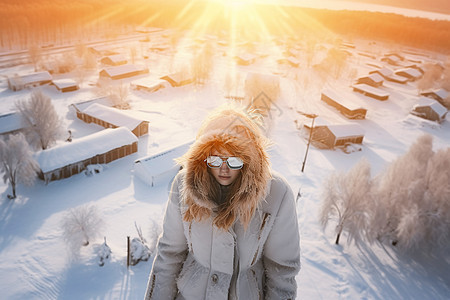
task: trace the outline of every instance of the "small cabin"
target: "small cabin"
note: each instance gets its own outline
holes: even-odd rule
[[[381,75],[377,73],[373,73],[366,76],[360,77],[358,78],[356,83],[359,84],[366,84],[373,87],[378,87],[382,86],[384,80],[382,76]]]
[[[122,65],[110,67],[103,69],[99,74],[100,78],[108,78],[114,80],[118,80],[132,77],[144,74],[149,73],[149,71],[146,67],[133,65],[132,64],[128,64],[126,65]]]
[[[423,96],[419,98],[419,102],[413,107],[411,114],[428,120],[435,121],[439,123],[443,122],[446,118],[447,113],[447,109],[437,101]]]
[[[170,84],[167,80],[165,80],[157,78],[149,78],[145,77],[147,78],[142,78],[134,81],[130,83],[131,88],[132,88],[139,91],[154,92],[165,88],[171,85]]]
[[[168,82],[169,82],[172,87],[178,87],[183,86],[189,84],[193,82],[193,79],[189,72],[176,72],[159,78]]]
[[[38,86],[51,83],[52,79],[52,75],[47,71],[41,71],[43,72],[38,72],[22,75],[15,75],[11,77],[8,77],[8,86],[10,90],[14,91],[18,91],[26,88]]]
[[[408,80],[407,78],[394,74],[394,72],[388,68],[385,67],[380,69],[369,72],[369,74],[378,74],[380,75],[387,81],[403,84],[405,84]]]
[[[77,117],[87,123],[93,123],[101,126],[105,128],[114,128],[123,127],[128,128],[132,132],[138,137],[143,135],[148,134],[148,126],[149,122],[141,119],[134,116],[129,112],[95,103],[87,107],[81,111],[77,111]]]
[[[112,55],[106,56],[100,59],[100,62],[105,65],[114,66],[124,65],[127,64],[127,60],[125,56],[121,54],[114,54],[116,55]]]
[[[450,94],[448,91],[442,88],[441,89],[431,90],[425,91],[420,94],[421,95],[426,97],[431,98],[437,101],[448,109],[450,109],[450,103],[446,103],[446,100],[449,98]]]
[[[339,146],[344,146],[349,143],[358,144],[362,144],[364,137],[364,130],[359,125],[355,124],[336,124],[338,125],[315,126],[313,130],[312,136],[312,140],[317,144],[321,145],[325,148],[332,149]]]
[[[337,91],[329,89],[324,89],[321,94],[321,100],[330,105],[336,108],[341,114],[350,119],[365,119],[366,114],[368,109],[363,108],[359,103],[360,101],[354,94],[350,93],[346,93],[343,91]]]
[[[112,161],[119,159],[137,152],[138,148],[138,138],[129,130],[123,127],[115,129],[106,129],[96,133],[64,143],[36,153],[35,157],[40,167],[39,178],[47,183],[51,181],[63,179],[80,173],[85,170],[88,165],[101,164],[106,164]]]
[[[384,101],[388,99],[389,97],[389,93],[378,88],[373,87],[366,84],[357,84],[353,85],[353,90],[362,94],[369,97],[373,98],[377,100]]]
[[[77,82],[75,80],[69,79],[58,79],[52,81],[52,85],[54,85],[58,91],[63,92],[69,92],[79,90],[79,86]]]
[[[421,78],[423,75],[418,69],[414,68],[405,68],[395,71],[395,73],[396,75],[401,76],[407,78],[408,81],[415,81]]]

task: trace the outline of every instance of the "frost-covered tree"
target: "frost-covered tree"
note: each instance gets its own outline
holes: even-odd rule
[[[195,54],[191,63],[191,72],[195,84],[199,85],[203,84],[209,79],[213,69],[213,58],[214,52],[211,44],[207,43],[201,48],[199,52]]]
[[[348,234],[349,241],[353,240],[357,243],[361,240],[368,225],[368,217],[367,204],[370,199],[369,191],[371,187],[370,164],[366,159],[361,159],[348,173],[344,174],[337,172],[333,173],[326,181],[324,185],[322,203],[320,211],[320,221],[325,229],[331,216],[336,218],[336,239],[335,243],[339,244],[340,237],[344,229]]]
[[[369,241],[390,241],[394,246],[399,242],[398,229],[400,222],[409,222],[416,214],[416,209],[411,205],[414,203],[419,203],[423,194],[423,187],[428,160],[433,156],[432,143],[432,137],[429,135],[423,135],[411,146],[408,152],[391,163],[385,171],[381,173],[375,178],[376,188],[373,190],[376,207],[372,209],[372,217],[369,236],[368,234]]]
[[[404,250],[415,249],[422,249],[431,250],[443,248],[448,246],[450,239],[450,205],[448,199],[450,199],[450,148],[440,150],[431,157],[428,161],[424,177],[416,181],[411,185],[409,195],[409,203],[405,204],[396,231],[399,246]]]
[[[63,231],[63,237],[67,242],[71,250],[75,253],[83,246],[89,245],[90,241],[98,236],[103,225],[103,221],[99,214],[98,209],[93,205],[84,205],[69,210],[64,217],[61,224]]]
[[[31,150],[23,134],[19,132],[18,134],[12,135],[6,140],[0,139],[0,162],[1,160],[0,170],[3,174],[3,180],[10,183],[12,190],[12,195],[8,195],[9,198],[14,199],[16,198],[16,186],[18,183],[22,183],[26,185],[32,185],[36,177],[39,166],[34,158]]]
[[[37,66],[42,57],[42,52],[40,48],[36,45],[33,45],[29,47],[28,52],[31,63],[34,65],[34,70],[37,71]]]
[[[27,129],[27,137],[29,140],[31,145],[37,149],[46,149],[53,145],[60,136],[62,128],[62,122],[57,113],[51,101],[51,99],[40,90],[34,90],[31,95],[29,101],[23,100],[16,102],[16,106],[21,114]]]
[[[107,88],[107,94],[112,100],[114,104],[114,106],[120,109],[130,109],[130,105],[128,100],[129,92],[129,85],[122,82],[118,85],[114,86],[109,85]]]

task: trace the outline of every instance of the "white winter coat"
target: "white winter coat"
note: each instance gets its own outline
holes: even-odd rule
[[[208,299],[218,300],[235,299],[250,300],[255,299],[295,299],[297,290],[295,277],[300,269],[300,244],[295,202],[292,192],[287,183],[280,175],[273,174],[267,187],[265,199],[260,202],[246,230],[238,220],[228,231],[217,228],[212,222],[213,216],[200,222],[184,222],[182,216],[186,208],[182,195],[185,171],[181,171],[174,180],[167,205],[163,226],[163,232],[158,242],[157,251],[148,283],[145,299],[191,299],[195,300]]]

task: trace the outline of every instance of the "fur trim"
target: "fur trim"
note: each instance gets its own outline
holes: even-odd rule
[[[248,225],[259,203],[264,199],[268,183],[271,178],[270,164],[266,149],[269,144],[267,139],[262,135],[261,131],[253,118],[242,110],[234,107],[227,107],[214,112],[205,121],[200,129],[196,140],[189,150],[179,161],[185,169],[185,175],[183,181],[182,198],[187,207],[183,217],[186,222],[199,221],[214,216],[213,224],[227,231],[238,218],[244,227]],[[218,196],[219,184],[211,174],[204,160],[215,149],[223,149],[244,160],[244,164],[239,176],[230,187],[231,197],[226,205],[218,207],[213,199]],[[213,211],[218,211],[214,215]]]

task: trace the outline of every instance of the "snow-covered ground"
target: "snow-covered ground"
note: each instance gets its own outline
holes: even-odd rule
[[[338,247],[334,243],[335,236],[332,224],[324,232],[318,220],[322,182],[333,171],[347,171],[363,157],[368,158],[374,176],[397,157],[405,153],[411,144],[425,132],[434,136],[434,149],[450,147],[450,117],[440,125],[409,115],[409,111],[419,98],[415,82],[404,85],[385,82],[383,89],[391,94],[388,101],[378,101],[356,93],[368,110],[366,119],[349,121],[332,108],[320,100],[320,92],[325,85],[318,75],[303,65],[299,68],[300,80],[294,81],[294,69],[274,64],[270,55],[249,66],[232,67],[219,47],[216,52],[214,75],[206,85],[198,87],[191,85],[175,88],[170,87],[153,93],[131,90],[128,99],[135,114],[150,121],[149,134],[139,138],[139,152],[105,165],[102,172],[88,177],[83,173],[45,185],[40,179],[33,187],[18,186],[18,198],[13,201],[6,198],[10,191],[8,184],[0,183],[0,299],[142,299],[153,257],[149,260],[127,268],[127,236],[138,237],[135,224],[141,228],[150,248],[154,247],[155,235],[161,222],[168,193],[168,182],[152,188],[133,174],[133,162],[137,159],[166,150],[192,140],[202,120],[210,110],[229,100],[225,99],[224,83],[226,74],[236,69],[240,74],[241,86],[247,71],[281,74],[282,96],[269,116],[271,125],[269,134],[274,143],[270,151],[273,169],[287,177],[295,194],[302,190],[297,203],[297,210],[301,236],[302,268],[297,278],[299,299],[448,299],[450,292],[450,259],[448,255],[436,258],[403,255],[390,247],[363,244],[359,246],[346,243],[345,234]],[[304,173],[301,172],[307,141],[297,125],[311,121],[298,114],[296,110],[317,114],[333,123],[357,123],[364,129],[365,135],[361,150],[347,154],[340,150],[323,150],[310,147]],[[96,206],[104,222],[100,235],[76,256],[69,251],[62,236],[61,222],[69,210],[87,204]],[[82,123],[67,107],[72,103],[96,98],[98,73],[92,73],[77,92],[61,93],[52,86],[42,86],[43,92],[50,96],[66,130],[71,130],[74,139],[102,130],[98,125]],[[8,89],[6,80],[2,78],[0,84],[0,114],[14,110],[14,101],[29,98],[30,90],[13,92]],[[168,55],[152,54],[146,62],[150,69],[150,76],[161,76],[170,71]],[[366,75],[372,68],[366,65],[375,62],[355,52],[348,62],[361,75]],[[105,236],[113,256],[99,268],[97,254]],[[33,68],[29,65],[0,70],[0,76],[31,72]],[[349,89],[350,80],[344,76],[331,84]],[[175,61],[187,64],[189,59],[182,55]],[[376,54],[387,49],[373,49]],[[126,55],[130,52],[119,47]]]

